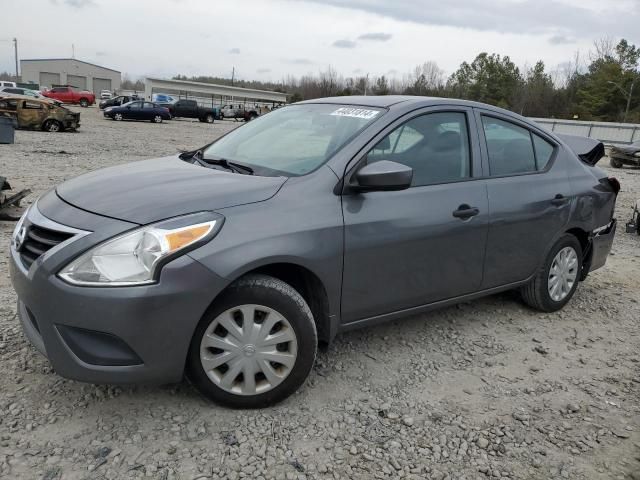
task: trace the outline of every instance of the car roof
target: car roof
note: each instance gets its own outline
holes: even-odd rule
[[[472,108],[479,108],[514,117],[531,124],[531,121],[512,111],[507,110],[487,104],[473,101],[451,98],[402,95],[384,95],[382,96],[344,96],[320,98],[298,102],[300,104],[335,104],[359,106],[365,106],[381,108],[393,108],[398,107],[405,108],[410,107],[417,108],[433,106],[460,106]]]

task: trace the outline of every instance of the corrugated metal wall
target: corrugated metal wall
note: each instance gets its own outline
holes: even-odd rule
[[[629,144],[640,140],[640,124],[597,122],[537,118],[532,118],[535,122],[539,124],[544,128],[555,133],[559,133],[590,137],[601,141],[607,144]]]

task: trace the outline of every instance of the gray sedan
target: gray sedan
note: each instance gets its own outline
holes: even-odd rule
[[[66,182],[39,198],[18,223],[11,244],[11,277],[18,296],[18,311],[26,335],[61,376],[96,383],[176,382],[186,375],[204,395],[220,403],[237,407],[262,407],[286,398],[302,385],[314,363],[318,342],[329,342],[341,332],[512,289],[519,290],[528,306],[549,313],[563,308],[590,272],[604,265],[615,234],[614,207],[620,184],[594,165],[604,153],[601,143],[586,139],[557,137],[517,114],[486,105],[450,99],[385,96],[318,99],[281,108],[241,127],[205,147],[178,155],[99,170]]]

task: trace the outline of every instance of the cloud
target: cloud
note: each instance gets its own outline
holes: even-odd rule
[[[362,73],[363,70],[361,68],[357,68],[353,70],[353,73],[358,74],[358,73]]]
[[[62,0],[62,3],[68,6],[75,8],[81,9],[85,7],[94,6],[97,4],[92,0]],[[57,0],[50,0],[54,5],[58,5],[61,3]]]
[[[255,71],[259,74],[261,74],[270,73],[272,70],[268,68],[260,68]]]
[[[392,75],[390,76],[396,75],[398,74],[398,70],[394,69],[391,69],[387,71],[387,75]]]
[[[332,44],[334,47],[347,49],[351,49],[356,47],[356,42],[350,40],[342,39],[341,40],[337,40]]]
[[[304,0],[309,2],[365,12],[392,19],[420,24],[463,28],[472,30],[522,34],[568,34],[581,37],[592,37],[594,32],[608,32],[614,23],[620,35],[631,36],[630,32],[637,32],[637,23],[640,12],[639,2],[607,2],[606,11],[593,7],[594,2],[583,2],[579,4],[574,0],[546,0],[542,6],[540,0],[449,0],[445,2],[438,0],[395,0],[391,2],[387,0]]]
[[[549,43],[553,45],[562,45],[575,43],[575,40],[567,37],[563,35],[554,35],[548,39]]]
[[[95,54],[97,57],[101,57],[108,56],[108,53],[104,51],[99,51],[95,52]]]
[[[359,36],[358,39],[361,40],[380,41],[385,42],[391,39],[392,38],[392,34],[385,33],[381,32],[375,32],[371,33],[367,33]]]
[[[236,48],[232,48],[227,52],[230,54],[240,54],[241,52],[239,48],[235,47]]]

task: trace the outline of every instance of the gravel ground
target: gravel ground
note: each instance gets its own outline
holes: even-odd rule
[[[508,293],[340,336],[328,350],[321,353],[308,382],[297,394],[276,407],[258,411],[234,411],[209,404],[186,383],[161,387],[94,386],[61,379],[23,337],[15,312],[16,297],[10,285],[6,258],[12,223],[0,221],[0,477],[34,479],[229,479],[396,478],[467,479],[507,478],[640,479],[640,237],[624,233],[621,224],[608,264],[581,284],[573,300],[561,313],[541,314],[524,307],[515,293]],[[103,119],[96,108],[82,109],[82,129],[77,133],[17,132],[16,145],[0,145],[0,170],[16,189],[28,187],[35,191],[27,203],[60,181],[100,167],[173,153],[178,149],[199,146],[235,126],[233,122],[206,124],[178,120],[158,125],[147,123],[119,123]],[[618,216],[625,222],[634,200],[640,197],[640,170],[628,168],[614,172],[624,186],[618,202]]]

